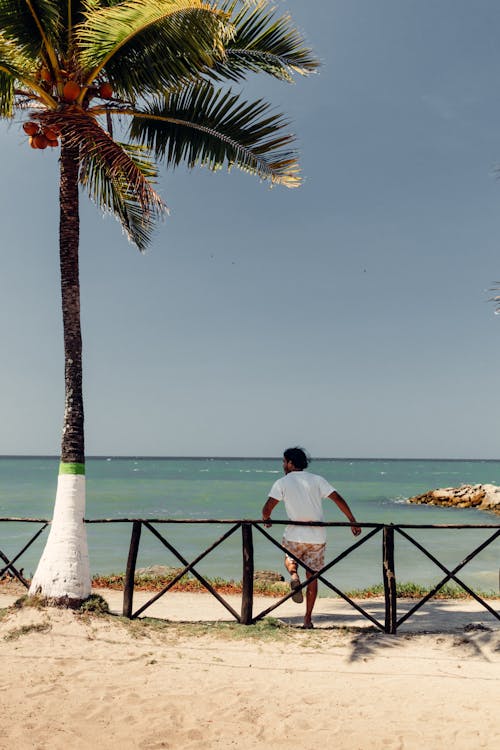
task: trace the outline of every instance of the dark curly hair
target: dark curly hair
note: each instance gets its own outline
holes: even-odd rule
[[[306,454],[305,450],[300,447],[296,446],[291,448],[286,449],[283,454],[285,459],[292,462],[296,469],[302,470],[307,468],[311,460],[310,456]]]

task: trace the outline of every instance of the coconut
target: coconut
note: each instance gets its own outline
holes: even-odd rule
[[[35,144],[35,148],[41,149],[45,149],[46,148],[48,144],[48,140],[44,134],[43,133],[39,133],[33,137],[33,141]]]
[[[65,85],[63,89],[63,96],[66,101],[71,102],[76,100],[80,94],[81,89],[78,83],[74,81],[68,81]]]
[[[113,94],[113,90],[111,85],[109,82],[105,82],[100,85],[99,90],[99,94],[101,98],[107,99],[111,98]]]
[[[31,136],[35,135],[38,131],[38,125],[32,121],[28,121],[22,124],[22,126],[24,131],[27,135]]]
[[[43,129],[43,132],[46,137],[49,141],[57,141],[58,133],[52,126]]]

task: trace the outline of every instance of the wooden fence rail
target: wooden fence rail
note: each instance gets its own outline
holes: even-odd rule
[[[24,577],[21,570],[20,570],[14,565],[17,561],[36,540],[49,524],[49,520],[43,519],[17,518],[0,518],[0,522],[21,522],[42,524],[41,528],[36,533],[14,557],[9,559],[0,548],[0,557],[6,565],[0,569],[0,580],[8,573],[19,580],[26,588],[29,588],[29,583]]]
[[[314,579],[320,581],[378,628],[386,633],[395,634],[400,626],[441,589],[450,579],[463,589],[491,614],[500,620],[500,612],[494,609],[456,575],[483,550],[500,537],[500,524],[451,524],[447,525],[419,524],[393,524],[355,523],[368,531],[364,535],[317,571],[312,570],[292,554],[286,551],[311,576],[300,585],[302,590]],[[279,607],[293,595],[292,590],[257,615],[253,612],[254,598],[253,594],[255,561],[253,536],[255,530],[282,552],[287,550],[265,529],[262,520],[242,519],[213,519],[117,518],[111,519],[84,519],[87,524],[127,523],[131,525],[131,536],[125,574],[123,598],[123,615],[130,619],[136,618],[173,587],[186,573],[191,573],[230,613],[240,624],[249,625],[260,620]],[[382,578],[384,587],[385,621],[381,622],[323,576],[337,564],[377,534],[382,534]],[[398,619],[396,590],[395,539],[399,536],[407,540],[446,574],[434,588],[418,601],[411,609]],[[133,603],[136,565],[143,528],[156,537],[182,564],[182,568],[165,587],[134,612]],[[241,529],[242,553],[242,589],[241,608],[239,614],[196,568],[201,561],[227,539]],[[455,530],[466,529],[491,529],[493,533],[487,539],[468,554],[463,561],[450,570],[408,532],[423,529]],[[189,562],[156,527],[177,524],[213,524],[230,527],[226,532]],[[10,559],[0,548],[0,558],[5,564],[0,570],[0,579],[8,573],[20,580],[27,588],[29,584],[15,564],[46,528],[50,522],[45,519],[11,518],[0,518],[0,524],[12,522],[37,523],[42,526],[15,556]],[[295,522],[295,525],[332,527],[351,527],[350,523]],[[286,525],[289,521],[273,519],[273,526]]]

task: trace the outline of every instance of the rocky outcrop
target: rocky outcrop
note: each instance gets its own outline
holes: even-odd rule
[[[254,580],[269,583],[281,582],[285,580],[283,575],[274,571],[266,570],[256,570],[254,573]]]
[[[475,485],[465,485],[455,488],[444,488],[431,490],[423,494],[410,498],[408,502],[419,504],[426,504],[462,508],[473,507],[485,511],[489,511],[500,515],[500,487],[489,484],[477,484]]]

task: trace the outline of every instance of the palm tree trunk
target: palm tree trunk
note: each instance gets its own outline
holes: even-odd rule
[[[85,461],[84,448],[84,418],[82,384],[82,343],[80,317],[79,252],[79,209],[78,180],[79,158],[78,147],[65,145],[63,140],[61,153],[60,168],[60,224],[59,239],[65,366],[65,407],[61,451],[61,462],[70,464],[74,463],[84,465]]]
[[[65,405],[59,474],[54,514],[47,543],[30,587],[30,594],[39,594],[60,604],[64,603],[68,606],[76,606],[90,595],[91,585],[85,525],[83,520],[85,512],[85,477],[84,422],[82,383],[82,344],[80,316],[79,261],[79,200],[78,189],[79,155],[78,146],[66,142],[63,135],[61,146],[60,169],[60,261],[65,363]]]

